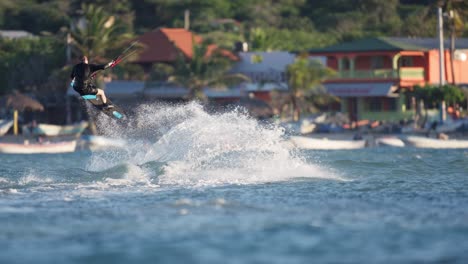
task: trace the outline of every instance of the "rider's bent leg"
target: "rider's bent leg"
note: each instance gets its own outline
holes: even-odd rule
[[[103,90],[98,88],[97,87],[97,91],[96,95],[99,96],[101,96],[103,104],[107,104],[107,99],[105,94]]]

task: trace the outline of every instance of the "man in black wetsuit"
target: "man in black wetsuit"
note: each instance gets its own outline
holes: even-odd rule
[[[107,104],[107,99],[105,94],[103,90],[96,87],[90,78],[93,73],[99,70],[103,70],[109,68],[116,62],[112,61],[107,64],[103,64],[99,65],[95,64],[89,64],[87,56],[83,56],[80,58],[80,62],[73,67],[71,75],[73,89],[77,92],[82,96],[91,94],[92,95],[96,95],[101,97],[105,108],[109,108],[114,106]]]

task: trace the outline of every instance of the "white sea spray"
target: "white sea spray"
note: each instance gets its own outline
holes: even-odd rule
[[[284,141],[284,129],[270,124],[263,124],[247,115],[241,108],[218,113],[207,113],[199,103],[193,102],[182,105],[172,105],[146,104],[138,107],[132,120],[126,128],[121,128],[118,123],[103,119],[98,119],[98,127],[104,127],[103,133],[107,136],[117,138],[124,138],[128,143],[124,152],[112,151],[93,154],[88,164],[88,169],[97,170],[104,170],[117,165],[123,161],[128,165],[124,178],[138,182],[146,181],[150,182],[149,178],[157,177],[157,184],[175,185],[206,186],[229,184],[250,184],[289,180],[298,177],[305,177],[339,179],[335,175],[324,169],[306,162]],[[161,174],[157,175],[153,173],[136,169],[135,166],[150,162],[159,162],[164,164]]]

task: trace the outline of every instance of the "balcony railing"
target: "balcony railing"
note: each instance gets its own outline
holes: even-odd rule
[[[338,72],[332,79],[393,79],[399,79],[424,80],[424,68],[416,67],[405,67],[398,70],[388,69],[366,70],[342,71]]]
[[[424,80],[425,78],[425,73],[424,68],[416,67],[403,67],[405,68],[400,68],[400,79],[407,79]]]

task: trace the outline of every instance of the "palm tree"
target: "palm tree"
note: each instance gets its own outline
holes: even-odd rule
[[[326,78],[331,77],[334,73],[330,68],[325,67],[319,62],[314,60],[310,60],[307,55],[301,55],[296,58],[295,62],[287,66],[287,80],[293,111],[293,117],[294,121],[299,121],[301,110],[299,106],[299,101],[303,99],[306,96],[324,94],[323,88],[321,84]]]
[[[267,51],[271,49],[270,44],[271,46],[271,41],[269,41],[267,34],[262,28],[254,28],[250,29],[248,37],[251,44],[251,49],[254,51]]]
[[[248,77],[241,74],[228,74],[233,62],[233,59],[215,46],[204,43],[197,44],[194,40],[193,50],[193,54],[191,58],[186,58],[180,51],[177,59],[172,76],[168,80],[189,89],[188,99],[204,99],[203,88],[208,87],[226,88],[229,84],[233,84],[249,80]]]
[[[103,62],[110,58],[106,58],[109,50],[117,47],[130,38],[131,34],[122,32],[123,29],[114,16],[108,15],[102,7],[91,4],[87,5],[83,3],[82,8],[83,15],[78,20],[75,25],[72,26],[71,31],[72,44],[74,49],[73,52],[80,54],[87,54],[88,57],[95,58],[99,61]]]

